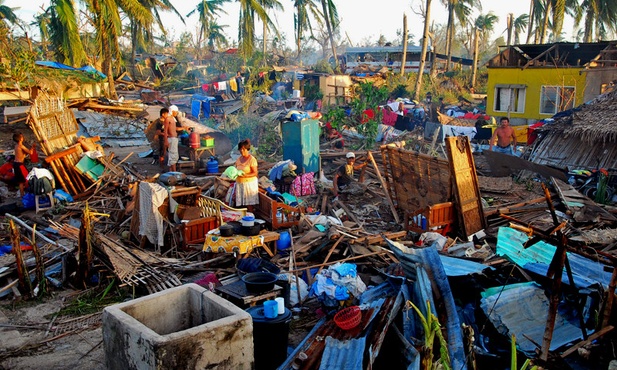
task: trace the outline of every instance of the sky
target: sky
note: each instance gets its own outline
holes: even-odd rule
[[[376,43],[380,35],[384,35],[387,41],[393,41],[397,39],[397,30],[403,30],[403,14],[406,14],[409,33],[414,35],[414,41],[416,45],[421,38],[423,27],[423,18],[418,15],[421,4],[425,4],[425,0],[335,0],[341,22],[341,35],[349,38],[352,44],[364,43],[367,38]],[[492,12],[499,17],[499,22],[491,38],[502,36],[506,39],[506,19],[508,13],[513,13],[515,17],[529,12],[529,1],[523,0],[481,0],[483,6],[482,13]],[[197,6],[200,0],[169,0],[185,19],[186,25],[175,15],[165,12],[165,23],[169,25],[166,30],[175,39],[179,39],[180,34],[185,31],[194,32],[198,26],[198,15],[194,14],[187,18],[186,15]],[[279,0],[284,7],[284,11],[270,12],[270,16],[281,32],[285,34],[289,45],[293,48],[293,0]],[[20,18],[28,23],[32,22],[34,15],[40,12],[41,5],[48,7],[50,0],[5,0],[4,5],[14,8],[19,7],[15,12]],[[226,15],[222,14],[219,20],[219,25],[229,25],[225,32],[229,40],[237,40],[237,30],[239,7],[235,2],[225,6]],[[447,24],[447,12],[440,0],[432,0],[431,17],[436,24]],[[572,32],[572,20],[567,20],[564,24],[564,31],[570,36]],[[256,36],[261,38],[262,25],[259,21],[256,25]],[[473,18],[480,14],[475,12]],[[566,41],[571,41],[567,35]],[[36,34],[34,29],[32,34]]]

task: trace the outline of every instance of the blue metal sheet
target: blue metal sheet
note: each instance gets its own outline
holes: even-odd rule
[[[467,369],[460,321],[446,274],[442,263],[436,248],[433,246],[418,249],[414,248],[409,248],[392,240],[386,239],[389,246],[399,260],[405,272],[417,270],[418,265],[425,268],[431,283],[425,282],[428,286],[432,286],[436,287],[446,313],[447,322],[441,324],[446,327],[447,335],[446,340],[448,344],[448,348],[453,368],[463,370]],[[419,307],[425,306],[425,302],[413,302]]]
[[[439,255],[444,268],[446,275],[450,277],[457,276],[464,276],[474,274],[480,274],[487,269],[493,270],[494,268],[487,266],[483,264],[468,260],[460,258],[456,258],[443,255]]]
[[[498,233],[498,238],[496,248],[496,253],[507,258],[516,264],[526,269],[546,276],[546,272],[556,250],[556,247],[543,241],[539,242],[525,249],[523,245],[528,239],[527,235],[517,230],[507,227],[500,227]],[[600,283],[604,288],[608,288],[610,282],[611,274],[604,269],[613,270],[605,265],[591,260],[575,253],[566,252],[568,257],[576,286],[580,288],[586,288]],[[563,283],[570,284],[564,269],[562,277]]]
[[[489,319],[500,333],[509,337],[513,333],[516,337],[518,348],[528,356],[535,356],[536,345],[527,338],[531,339],[537,343],[542,343],[547,319],[549,302],[543,289],[533,283],[512,284],[503,289],[500,287],[485,291],[486,297],[481,299],[481,307]],[[577,319],[573,317],[568,317],[563,314],[570,311],[560,308],[556,316],[550,350],[555,350],[562,346],[582,338],[581,330],[573,324]]]

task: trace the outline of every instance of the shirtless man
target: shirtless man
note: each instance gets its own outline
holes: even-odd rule
[[[13,139],[16,143],[14,153],[15,151],[15,160],[13,163],[13,167],[15,176],[14,179],[18,183],[20,194],[22,197],[25,195],[26,181],[26,177],[28,173],[24,164],[25,158],[30,155],[30,149],[24,145],[24,138],[23,134],[19,133],[13,133]]]
[[[172,105],[169,110],[169,115],[165,119],[164,125],[165,135],[168,145],[167,151],[168,157],[168,166],[170,167],[170,171],[175,172],[176,170],[176,165],[179,159],[178,144],[178,134],[177,132],[179,128],[176,125],[176,120],[174,116],[173,117],[173,112],[178,110],[177,106]]]
[[[508,117],[502,117],[500,120],[500,125],[494,132],[490,140],[490,150],[493,151],[511,155],[514,155],[514,148],[516,148],[517,143],[516,136],[514,130],[510,125]],[[493,149],[494,142],[496,145],[495,149]]]

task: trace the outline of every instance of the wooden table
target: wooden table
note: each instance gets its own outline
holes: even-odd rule
[[[190,159],[193,161],[198,162],[203,154],[206,152],[209,152],[211,156],[215,156],[215,147],[214,145],[212,146],[204,146],[196,148],[190,148],[190,153],[189,151]],[[199,164],[197,163],[196,162],[197,168],[199,168]]]

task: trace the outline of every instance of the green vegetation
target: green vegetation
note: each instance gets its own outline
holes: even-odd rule
[[[444,337],[437,317],[431,313],[431,308],[430,303],[427,299],[426,306],[427,317],[425,316],[419,308],[411,301],[407,301],[407,308],[413,308],[421,321],[424,334],[424,340],[422,349],[420,350],[421,356],[421,368],[429,370],[436,369],[441,369],[448,370],[452,369],[448,351],[447,348],[447,343]],[[434,351],[436,346],[438,346],[439,354],[440,355],[436,360]]]

